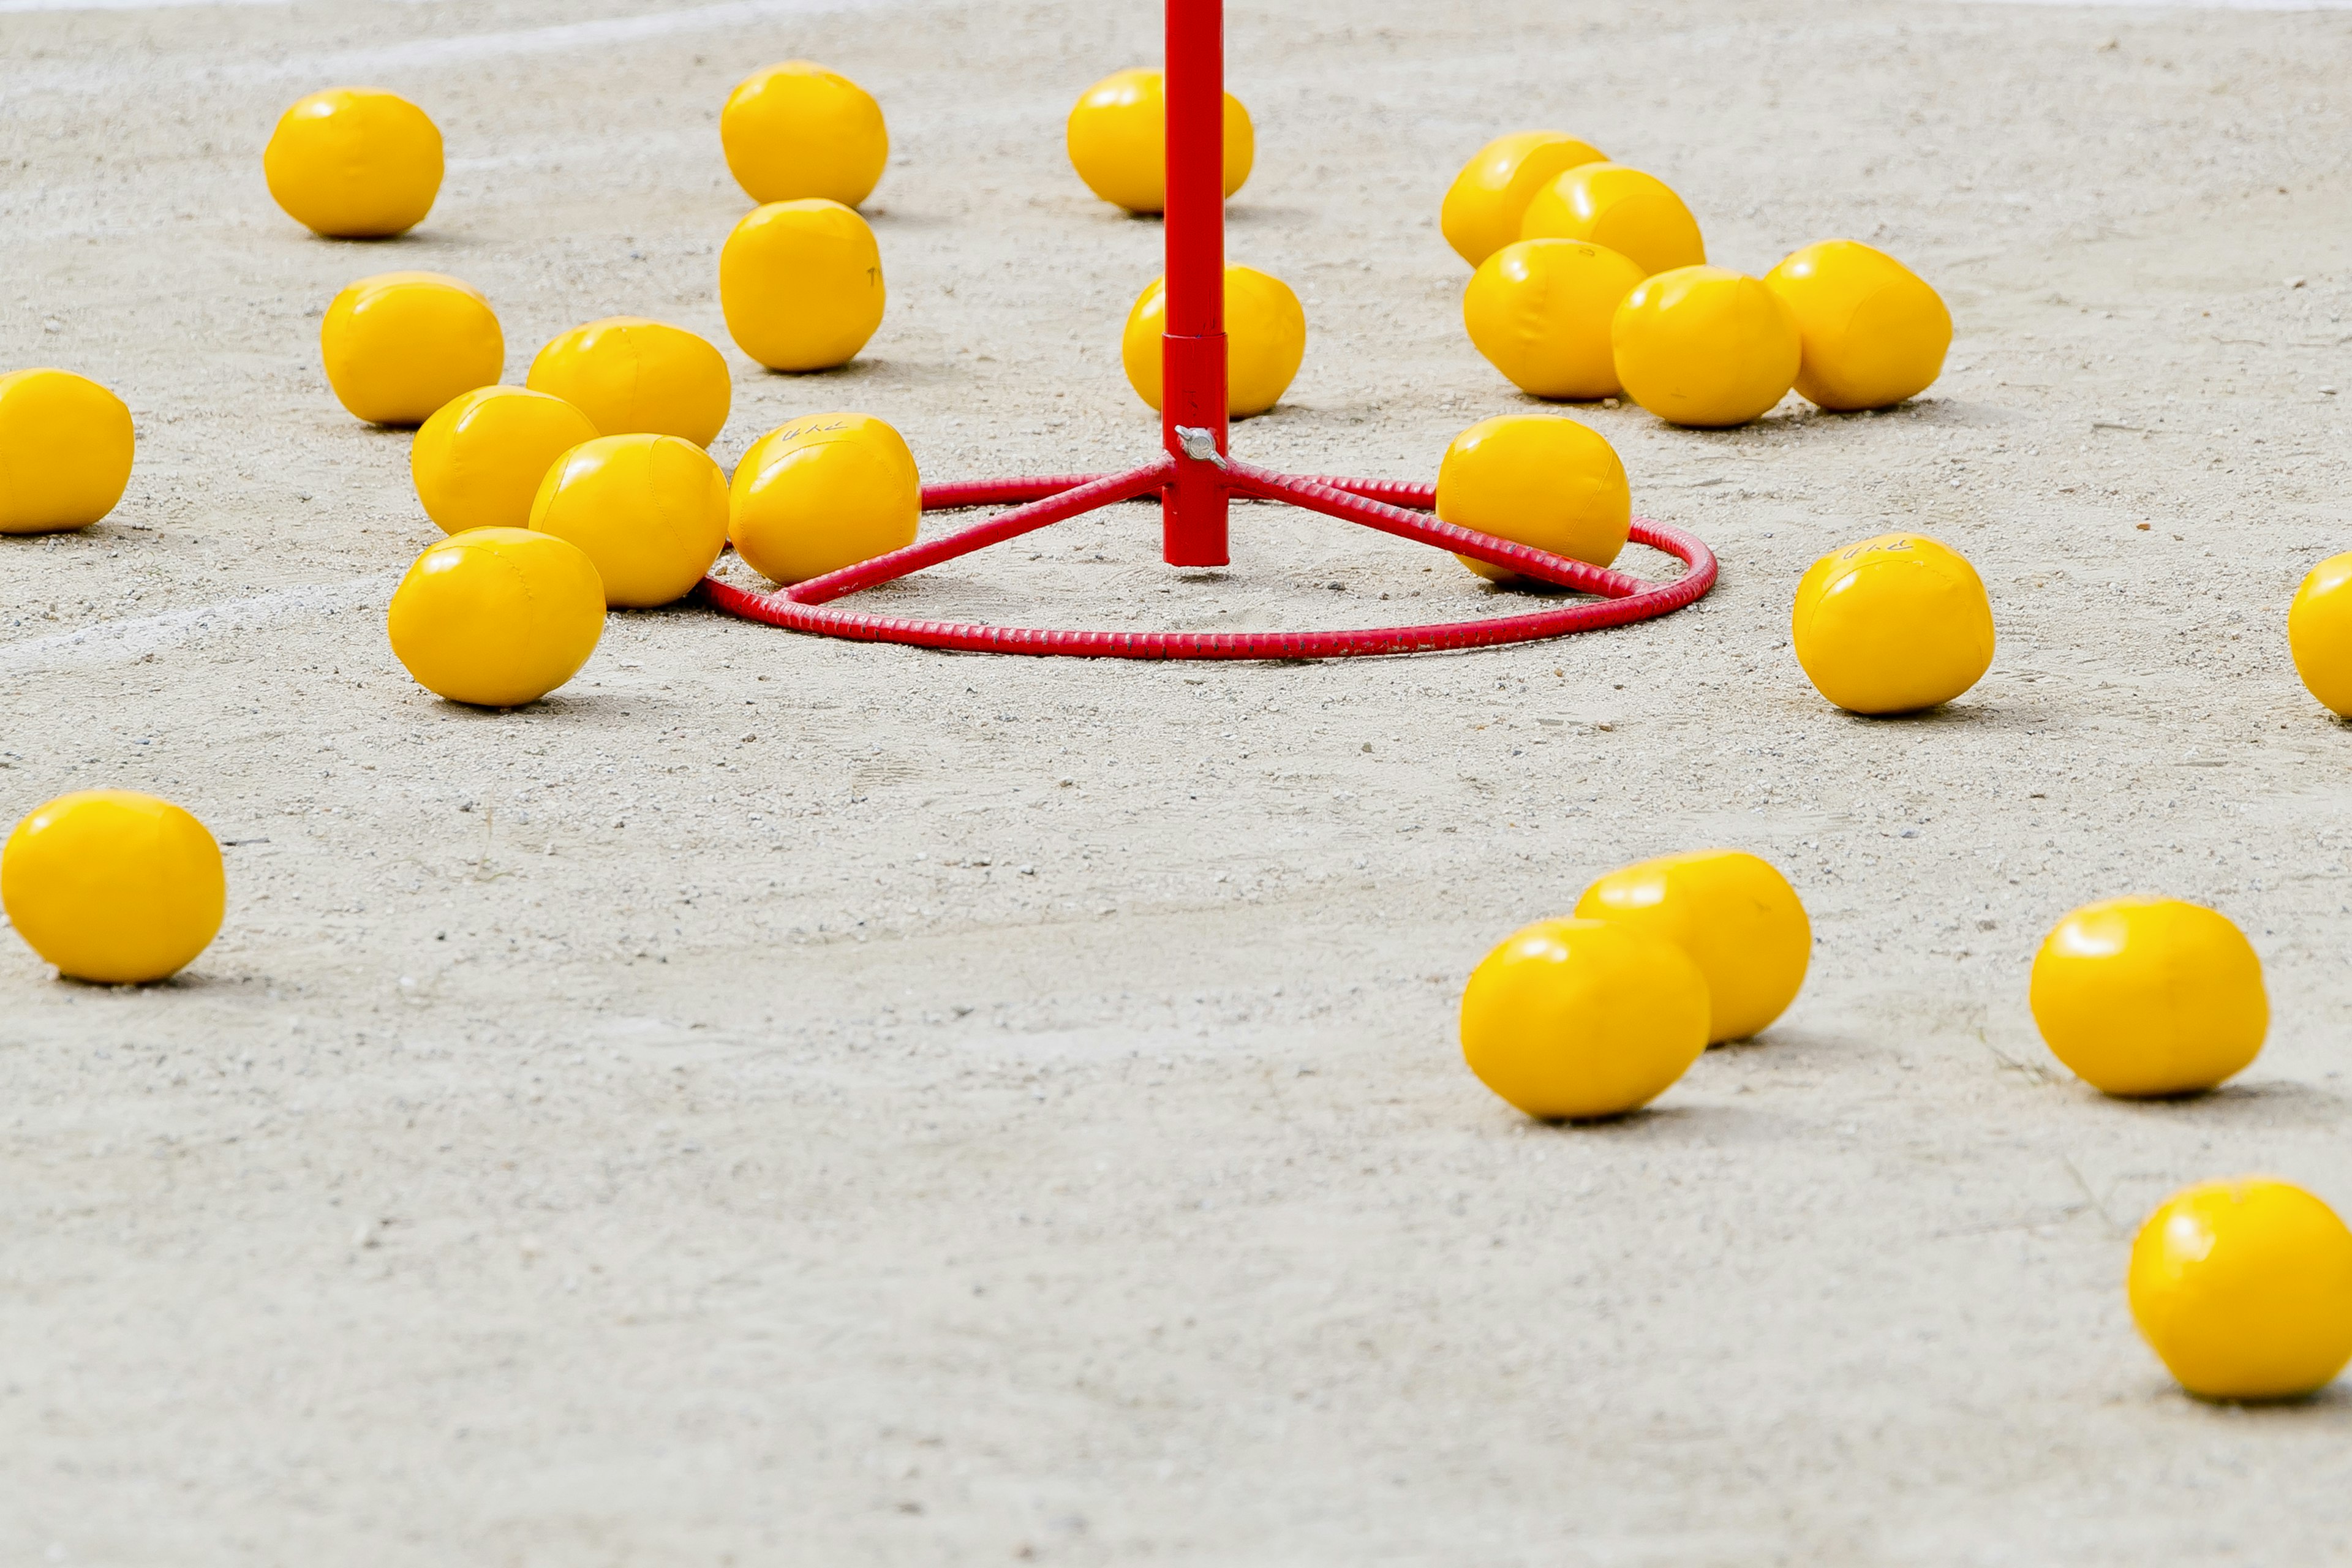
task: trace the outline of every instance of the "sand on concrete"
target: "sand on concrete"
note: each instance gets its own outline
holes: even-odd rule
[[[1434,207],[1458,161],[1499,131],[1556,124],[1673,181],[1702,217],[1714,259],[1751,271],[1835,234],[1889,248],[1945,291],[1958,333],[1943,382],[1900,411],[1678,432],[1630,407],[1571,409],[1618,445],[1642,510],[1711,540],[1725,573],[1703,605],[1654,626],[1465,657],[1202,668],[953,657],[804,639],[687,608],[616,616],[583,676],[540,707],[486,714],[433,701],[393,661],[380,616],[396,573],[435,535],[406,482],[406,436],[355,425],[322,384],[318,316],[352,277],[426,267],[479,284],[505,320],[511,379],[551,334],[620,311],[677,321],[727,346],[738,384],[721,459],[790,415],[851,406],[894,421],[931,478],[1118,467],[1155,438],[1118,368],[1118,331],[1160,235],[1090,200],[1062,158],[1061,118],[1088,81],[1158,54],[1151,5],[297,3],[0,17],[0,364],[61,363],[117,387],[138,416],[140,465],[121,509],[85,534],[0,542],[0,817],[93,784],[152,788],[194,809],[227,845],[231,913],[217,945],[172,985],[119,992],[61,984],[10,938],[0,958],[0,1556],[66,1563],[2319,1563],[2343,1552],[2352,1389],[2283,1410],[2214,1409],[2182,1397],[2131,1331],[2120,1286],[2129,1230],[2172,1187],[2245,1169],[2285,1173],[2352,1211],[2345,1060],[2351,736],[2301,691],[2283,644],[2286,598],[2347,527],[2352,17],[1872,2],[1237,5],[1231,74],[1260,135],[1230,249],[1299,289],[1313,335],[1292,395],[1235,443],[1283,468],[1427,479],[1454,429],[1528,404],[1470,350]],[[1492,942],[1634,857],[1719,842],[1765,854],[1801,889],[1820,937],[1805,994],[1761,1040],[1712,1052],[1648,1114],[1591,1129],[1526,1123],[1463,1069],[1452,1024],[1461,977]],[[752,67],[798,55],[847,71],[887,106],[895,156],[872,205],[892,299],[869,353],[830,375],[769,375],[726,343],[715,249],[746,205],[719,155],[718,105]],[[922,613],[1113,627],[1350,625],[1517,608],[1444,558],[1283,510],[1240,510],[1229,571],[1160,567],[1152,511],[1129,506],[871,597]],[[2184,1104],[2103,1101],[2041,1050],[2023,1000],[2030,953],[2068,907],[2136,889],[2212,902],[2243,925],[2269,966],[2273,1040],[2239,1083]],[[1891,527],[1933,532],[1979,565],[2002,637],[1991,674],[1949,710],[1895,723],[1850,719],[1815,699],[1786,647],[1790,591],[1816,554]],[[413,94],[445,129],[450,176],[429,223],[396,243],[316,241],[269,205],[257,153],[286,101],[347,79]]]

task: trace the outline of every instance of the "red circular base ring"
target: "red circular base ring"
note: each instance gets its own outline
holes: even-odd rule
[[[967,624],[857,613],[823,602],[1111,503],[1154,496],[1167,476],[1165,461],[1127,475],[1074,475],[988,480],[924,487],[925,511],[1014,502],[1014,509],[981,523],[772,594],[757,593],[706,577],[699,591],[712,605],[740,617],[797,631],[959,651],[1150,659],[1310,659],[1490,647],[1623,625],[1669,614],[1704,596],[1717,579],[1717,562],[1703,541],[1682,530],[1637,517],[1631,525],[1631,540],[1679,558],[1688,570],[1670,582],[1654,584],[1437,521],[1431,516],[1435,487],[1399,481],[1286,477],[1235,460],[1228,464],[1234,493],[1293,504],[1517,569],[1524,574],[1602,596],[1520,614],[1433,625],[1300,632],[1135,632],[1051,629]]]

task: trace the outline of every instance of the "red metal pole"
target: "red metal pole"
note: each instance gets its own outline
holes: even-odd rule
[[[1228,562],[1227,524],[1229,485],[1221,462],[1227,447],[1227,345],[1223,321],[1223,60],[1222,0],[1165,0],[1165,92],[1166,132],[1165,281],[1167,309],[1162,384],[1163,444],[1175,468],[1163,494],[1163,556],[1171,565],[1223,565]]]

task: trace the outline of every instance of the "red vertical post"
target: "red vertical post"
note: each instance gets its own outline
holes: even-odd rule
[[[1195,434],[1189,450],[1182,431],[1209,432],[1218,459],[1227,447],[1227,351],[1223,307],[1223,89],[1222,0],[1166,0],[1164,100],[1166,122],[1165,283],[1167,309],[1162,384],[1163,441],[1175,470],[1163,491],[1163,556],[1171,565],[1223,565],[1228,562],[1227,522],[1229,492],[1224,472]]]

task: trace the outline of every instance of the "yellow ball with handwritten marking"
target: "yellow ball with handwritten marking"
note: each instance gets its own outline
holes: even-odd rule
[[[568,540],[587,553],[601,579],[609,606],[643,609],[668,604],[688,593],[710,569],[726,543],[728,510],[727,477],[703,449],[680,437],[640,433],[600,437],[568,451],[547,470],[532,504],[529,528]]]
[[[1696,266],[1653,274],[1624,298],[1612,322],[1614,363],[1625,394],[1653,415],[1678,425],[1713,428],[1744,424],[1771,410],[1790,391],[1801,362],[1801,339],[1795,318],[1785,303],[1758,279],[1720,268]]]
[[[745,562],[772,581],[789,585],[910,545],[916,539],[921,509],[920,480],[912,454],[896,428],[864,414],[843,412],[805,416],[766,434],[745,453],[733,476],[729,497],[730,537]]]
[[[335,295],[321,322],[321,353],[331,389],[350,413],[366,422],[393,426],[419,425],[446,403],[465,392],[499,383],[504,363],[504,339],[497,318],[482,292],[459,279],[430,272],[393,272],[360,279]]]
[[[0,850],[0,902],[17,934],[64,976],[100,984],[144,984],[166,979],[197,957],[216,935],[224,918],[226,889],[222,856],[215,838],[193,815],[172,803],[135,791],[107,789],[76,792],[49,801],[21,819]]]
[[[1074,168],[1096,196],[1137,214],[1156,214],[1164,211],[1166,156],[1164,78],[1160,70],[1138,68],[1118,71],[1089,87],[1071,110],[1066,128],[1066,144]],[[1241,101],[1228,91],[1223,98],[1222,189],[1228,199],[1241,189],[1254,166],[1254,123]]]
[[[580,409],[560,396],[520,387],[496,385],[476,388],[447,402],[421,426],[409,452],[413,481],[425,511],[446,534],[489,527],[525,528],[534,498],[549,468],[565,452],[597,437],[597,428]]]
[[[1297,295],[1282,280],[1255,268],[1230,264],[1224,273],[1224,312],[1228,351],[1228,405],[1230,417],[1238,418],[1262,414],[1278,403],[1302,364],[1307,337],[1307,321]],[[1130,310],[1122,333],[1122,363],[1131,387],[1156,412],[1160,409],[1163,385],[1162,342],[1167,321],[1164,276],[1148,284]]]
[[[1622,390],[1615,362],[1612,330],[1616,309],[1643,280],[1642,268],[1616,252],[1585,242],[1542,238],[1514,242],[1494,252],[1480,265],[1463,295],[1464,321],[1475,348],[1511,382],[1532,395],[1552,399],[1591,400],[1613,396]]]
[[[1479,422],[1457,434],[1440,460],[1433,510],[1441,521],[1604,568],[1613,562],[1630,535],[1630,490],[1623,465],[1607,440],[1581,423],[1550,415],[1506,415]],[[1521,574],[1467,556],[1456,556],[1470,571],[1500,584],[1519,581]]]
[[[1871,716],[1908,712],[1940,705],[1967,692],[1990,666],[1997,636],[1989,598],[1975,568],[1955,551],[1921,533],[1894,533],[1872,538],[1823,556],[1809,568],[1798,585],[1791,614],[1792,647],[1806,675],[1828,700],[1850,711]]]
[[[737,85],[722,106],[719,120],[720,141],[729,169],[755,204],[820,198],[856,207],[870,195],[887,167],[889,141],[883,110],[871,94],[847,78],[809,60],[790,60],[758,70]]]
[[[1671,941],[1689,954],[1706,977],[1710,998],[1709,1045],[1748,1038],[1769,1026],[1794,1001],[1808,971],[1813,937],[1806,910],[1788,879],[1769,863],[1748,852],[1717,848],[1671,855],[1633,864],[1600,878],[1585,889],[1573,911],[1580,918],[1616,921]]]
[[[2196,1184],[2173,1194],[2148,1217],[2134,1239],[2127,1272],[2127,1298],[2136,1326],[2172,1374],[2193,1394],[2212,1400],[2253,1401],[2296,1398],[2323,1389],[2352,1362],[2352,1231],[2326,1202],[2298,1185],[2272,1177],[2246,1176]]]
[[[1578,919],[1542,920],[1516,932],[1485,957],[1469,978],[1461,1005],[1460,1027],[1465,1062],[1491,1090],[1529,1116],[1546,1120],[1580,1120],[1624,1114],[1645,1104],[1675,1082],[1706,1048],[1709,1018],[1708,986],[1698,966],[1680,946],[1626,924]]]
[[[534,701],[571,679],[594,650],[605,621],[604,591],[596,569],[584,552],[562,538],[520,529],[489,528],[466,531],[436,543],[418,556],[394,592],[386,621],[394,655],[421,685],[450,700],[483,707],[512,707]]]
[[[397,94],[370,87],[343,87],[315,92],[297,101],[282,114],[264,152],[264,175],[272,196],[288,215],[322,237],[371,239],[399,235],[424,220],[434,204],[444,175],[444,145],[438,128],[420,107]]]
[[[723,244],[719,262],[719,295],[727,327],[742,353],[771,370],[814,372],[846,363],[868,342],[883,319],[886,297],[878,248],[870,226],[852,208],[832,200],[806,199],[768,204],[742,218]]]
[[[2326,559],[2305,576],[2288,609],[2287,628],[2290,651],[2297,674],[2315,700],[2340,716],[2352,717],[2352,552]]]
[[[1855,410],[1891,405],[1923,392],[1939,374],[1954,330],[1949,311],[1936,290],[1895,258],[1857,241],[1832,238],[1794,251],[1766,274],[1762,281],[1790,307],[1800,328],[1802,360],[1794,384],[1797,393],[1826,410]]]
[[[1559,132],[1538,130],[1507,133],[1486,144],[1462,167],[1441,204],[1440,230],[1450,246],[1475,268],[1498,250],[1520,238],[1524,213],[1536,194],[1570,168],[1606,161],[1605,154],[1581,140]]]
[[[1640,170],[1609,162],[1588,162],[1570,167],[1537,190],[1527,203],[1517,238],[1563,238],[1600,245],[1625,256],[1651,274],[1705,263],[1706,250],[1698,225],[1678,195],[1656,177]]]
[[[34,368],[0,375],[0,534],[32,534],[80,529],[100,521],[121,501],[132,470],[136,437],[128,406],[109,389],[79,374],[53,368]]]
[[[684,329],[643,318],[614,317],[585,323],[551,339],[534,358],[526,377],[529,387],[562,397],[580,409],[604,436],[645,433],[675,436],[706,448],[723,426],[731,405],[731,377],[722,353],[708,341]]]
[[[2049,933],[2033,960],[2028,999],[2038,1027],[2051,1051],[2075,1074],[2104,1092],[2121,1097],[2171,1096],[2210,1089],[2252,1063],[2265,1037],[2270,1014],[2260,960],[2243,932],[2219,911],[2178,900],[2127,896],[2075,909]]]

